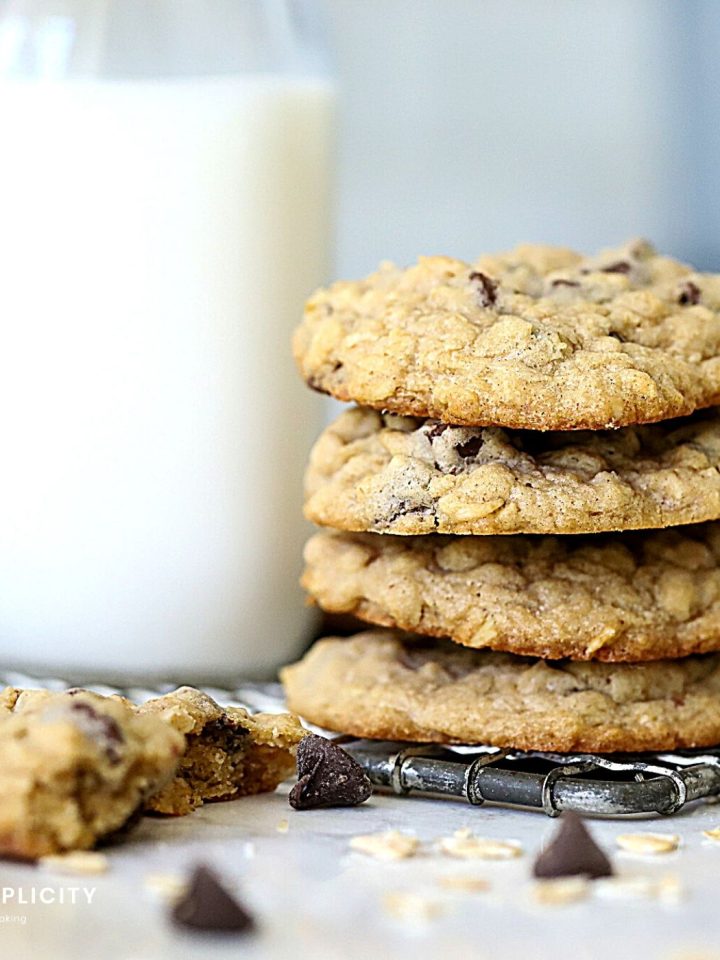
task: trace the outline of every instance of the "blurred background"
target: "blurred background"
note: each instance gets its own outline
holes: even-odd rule
[[[702,269],[720,269],[720,65],[719,0],[162,0],[0,0],[0,260],[3,264],[0,309],[7,322],[0,363],[0,428],[6,467],[0,477],[0,664],[83,675],[183,677],[266,676],[303,649],[315,626],[297,582],[308,527],[302,519],[302,478],[310,447],[336,406],[306,390],[291,359],[290,338],[310,291],[335,277],[362,277],[387,258],[406,265],[424,253],[468,258],[525,242],[560,244],[590,252],[641,235]]]
[[[334,269],[341,276],[363,275],[385,258],[406,264],[420,253],[445,253],[465,258],[528,241],[566,245],[591,250],[642,234],[660,248],[705,269],[720,268],[720,4],[715,0],[608,0],[579,3],[575,0],[325,0],[340,92],[337,239]]]

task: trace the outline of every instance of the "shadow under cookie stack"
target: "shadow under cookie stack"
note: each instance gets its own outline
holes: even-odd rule
[[[720,414],[712,406],[720,403],[720,276],[698,273],[639,242],[588,259],[565,249],[529,246],[472,263],[433,256],[404,271],[387,264],[364,281],[338,283],[312,297],[294,341],[296,360],[311,387],[356,404],[326,429],[313,449],[306,480],[306,516],[324,528],[307,543],[303,583],[313,601],[328,612],[351,614],[374,627],[351,637],[322,639],[282,675],[290,709],[322,727],[361,737],[424,742],[486,744],[525,750],[597,752],[664,750],[720,743],[720,566],[720,475]]]

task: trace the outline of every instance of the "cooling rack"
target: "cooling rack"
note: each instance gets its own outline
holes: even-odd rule
[[[486,747],[446,747],[340,738],[343,747],[362,765],[375,788],[402,796],[425,795],[455,799],[475,806],[487,803],[543,812],[552,818],[567,810],[594,816],[672,815],[694,800],[720,798],[720,748],[652,754],[595,755],[524,752]],[[281,711],[285,708],[280,684],[245,683],[233,688],[202,687],[220,703],[242,705],[253,711]],[[82,684],[102,694],[120,693],[138,703],[176,688],[174,681],[143,686],[117,687],[104,684]],[[0,684],[21,687],[63,689],[73,684],[59,678],[38,678],[15,672],[0,672]]]

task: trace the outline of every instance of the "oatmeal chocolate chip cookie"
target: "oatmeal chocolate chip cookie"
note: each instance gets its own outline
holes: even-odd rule
[[[295,717],[288,714],[251,714],[239,707],[221,707],[209,696],[193,688],[183,687],[171,693],[147,702],[138,711],[141,715],[160,718],[185,736],[187,745],[179,763],[176,776],[161,790],[148,799],[145,809],[162,814],[184,815],[210,800],[226,800],[273,790],[295,771],[295,748],[307,732]]]
[[[184,745],[184,736],[157,717],[138,715],[132,705],[118,697],[104,697],[84,691],[55,692],[7,689],[0,699],[0,855],[31,859],[72,850],[91,848],[97,841],[129,824],[140,811],[146,798],[173,776]]]
[[[677,417],[720,402],[720,275],[695,273],[690,267],[658,255],[648,244],[638,241],[589,259],[562,248],[523,246],[510,253],[484,257],[472,264],[445,257],[426,257],[405,271],[387,263],[363,281],[337,283],[316,293],[307,303],[304,319],[294,336],[294,353],[301,373],[311,386],[343,400],[394,412],[467,425],[494,425],[537,430],[604,429]]]
[[[437,535],[405,537],[329,532],[318,533],[306,544],[303,586],[326,612],[351,614],[370,623],[450,639],[463,645],[554,659],[637,661],[663,659],[720,650],[720,523],[708,523],[676,530],[577,537],[454,537]]]
[[[682,420],[614,431],[540,433],[492,428],[466,428],[381,413],[365,408],[354,408],[345,412],[323,432],[313,448],[306,476],[305,515],[313,522],[338,529],[401,534],[448,533],[456,534],[581,533],[666,527],[720,518],[720,411],[702,411]]]
[[[482,743],[525,750],[602,752],[663,750],[714,745],[720,742],[720,654],[641,664],[611,664],[537,660],[501,653],[465,649],[446,641],[429,641],[384,631],[370,631],[348,639],[330,638],[317,641],[301,661],[284,669],[281,675],[290,707],[309,720],[328,729],[366,738],[445,743]]]

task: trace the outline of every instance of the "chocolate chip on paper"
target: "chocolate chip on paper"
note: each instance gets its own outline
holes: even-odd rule
[[[217,875],[210,868],[200,865],[193,869],[185,895],[172,908],[171,916],[175,924],[200,932],[239,933],[251,932],[255,925],[253,917],[225,888]]]
[[[533,872],[537,878],[551,878],[575,876],[584,876],[594,879],[613,875],[613,869],[609,859],[595,842],[580,816],[573,812],[563,814],[558,827],[550,842],[535,861]]]
[[[298,746],[297,755],[298,780],[288,796],[290,805],[297,810],[306,810],[320,807],[355,806],[367,800],[372,795],[372,786],[361,766],[339,746],[326,738],[311,734],[304,738]]]

